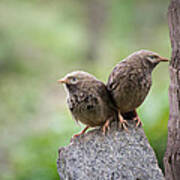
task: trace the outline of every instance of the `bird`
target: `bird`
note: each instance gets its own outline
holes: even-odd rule
[[[149,91],[151,87],[152,81],[152,72],[155,67],[161,62],[166,62],[169,60],[166,58],[161,56],[157,53],[147,50],[142,49],[133,53],[126,58],[124,59],[116,65],[110,74],[106,85],[108,90],[110,93],[117,108],[118,114],[118,118],[122,127],[127,130],[128,123],[127,122],[123,117],[126,113],[127,116],[128,113],[133,114],[134,118],[132,119],[136,121],[136,127],[143,125],[140,119],[137,114],[136,109],[137,108],[142,104],[148,94]]]
[[[74,71],[70,73],[69,73],[63,78],[57,81],[64,84],[67,92],[67,100],[68,106],[72,114],[72,115],[77,122],[81,121],[80,122],[86,125],[86,127],[79,133],[74,135],[73,137],[76,137],[80,135],[85,133],[88,128],[92,127],[101,126],[104,134],[106,133],[106,130],[110,128],[109,126],[111,121],[117,117],[117,112],[115,107],[111,101],[110,93],[109,92],[106,87],[104,83],[96,79],[96,77],[86,72],[82,71]]]

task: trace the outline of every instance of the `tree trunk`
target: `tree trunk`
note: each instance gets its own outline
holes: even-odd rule
[[[171,0],[168,11],[168,19],[170,32],[170,36],[172,47],[172,56],[169,68],[170,74],[170,81],[171,79],[169,90],[170,112],[170,114],[168,124],[168,138],[167,147],[164,159],[165,173],[166,180],[179,180],[180,178],[180,0]]]

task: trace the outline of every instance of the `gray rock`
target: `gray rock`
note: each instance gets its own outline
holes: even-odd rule
[[[96,129],[92,130],[81,136],[72,140],[72,141],[67,147],[59,148],[59,157],[57,163],[59,175],[61,180],[164,180],[164,177],[159,167],[156,159],[155,154],[149,144],[142,128],[135,128],[134,122],[130,122],[129,128],[128,132],[117,127],[117,123],[113,122],[110,129],[105,136],[102,133],[101,129]]]

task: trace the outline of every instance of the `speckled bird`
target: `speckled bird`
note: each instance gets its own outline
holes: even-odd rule
[[[135,120],[137,121],[136,126],[142,125],[141,124],[141,122],[136,112],[136,108],[140,106],[142,104],[146,97],[150,89],[152,83],[152,79],[151,75],[153,70],[159,62],[164,62],[168,61],[168,59],[159,55],[157,53],[146,50],[140,50],[136,52],[135,52],[126,58],[116,65],[109,77],[107,85],[107,87],[112,96],[115,103],[118,108],[118,112],[119,120],[123,128],[127,130],[127,122],[122,116],[123,113],[134,112],[136,115],[134,119]]]
[[[117,112],[112,102],[111,101],[110,95],[105,85],[105,84],[98,80],[92,75],[86,72],[80,71],[76,71],[68,74],[65,77],[60,80],[57,82],[64,83],[67,90],[68,95],[67,102],[70,110],[72,114],[76,121],[80,121],[82,123],[86,125],[86,127],[78,134],[74,135],[74,137],[78,136],[85,133],[88,128],[91,127],[102,126],[102,127],[104,134],[109,127],[109,122],[117,117]]]

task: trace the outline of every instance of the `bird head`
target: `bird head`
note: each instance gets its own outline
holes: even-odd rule
[[[169,60],[165,57],[161,56],[157,53],[151,51],[145,50],[141,50],[135,53],[138,55],[142,62],[145,66],[150,68],[152,69],[158,64],[161,62],[168,62]]]
[[[69,73],[64,77],[61,79],[57,81],[60,83],[65,84],[67,88],[69,91],[73,91],[80,88],[82,86],[87,82],[90,81],[97,79],[94,76],[89,74],[89,73],[82,71],[75,71],[70,73]]]

